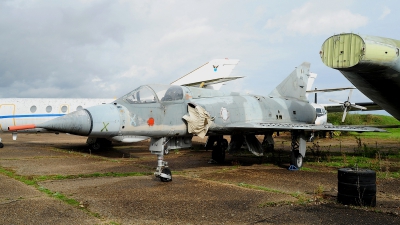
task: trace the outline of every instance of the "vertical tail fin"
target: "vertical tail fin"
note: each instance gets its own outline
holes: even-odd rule
[[[312,87],[313,84],[317,76],[317,74],[315,73],[311,73],[311,72],[309,73],[310,75],[308,79],[306,91],[307,91],[306,96],[308,98],[309,93],[307,92],[311,91]]]
[[[223,83],[224,82],[242,77],[230,77],[231,73],[235,67],[240,61],[236,59],[214,59],[208,62],[191,72],[185,75],[170,84],[176,85],[180,85],[195,86],[204,85],[208,88],[219,90]]]
[[[270,93],[270,96],[290,98],[293,98],[301,100],[308,101],[306,97],[306,93],[308,81],[308,79],[310,75],[309,69],[310,67],[310,63],[306,62],[304,62],[299,66],[284,80]]]

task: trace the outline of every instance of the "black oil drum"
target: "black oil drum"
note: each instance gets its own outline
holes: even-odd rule
[[[376,207],[376,172],[372,170],[366,169],[342,168],[338,170],[338,192],[337,201],[342,204],[346,205],[367,206]]]

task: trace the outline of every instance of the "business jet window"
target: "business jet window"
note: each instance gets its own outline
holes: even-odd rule
[[[76,109],[76,111],[82,110],[84,108],[82,106],[78,106]]]
[[[62,112],[65,113],[67,112],[68,108],[67,106],[62,106],[61,109]]]
[[[30,109],[31,113],[35,113],[37,109],[38,108],[34,105],[30,107]]]
[[[47,106],[46,108],[46,112],[49,113],[52,111],[52,106]]]

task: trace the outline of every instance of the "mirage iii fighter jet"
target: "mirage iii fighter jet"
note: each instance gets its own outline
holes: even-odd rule
[[[264,141],[273,146],[272,132],[277,131],[291,131],[292,139],[292,164],[301,168],[306,150],[306,136],[317,130],[332,131],[332,130],[365,132],[366,131],[385,131],[380,129],[367,127],[333,126],[325,122],[316,124],[317,115],[315,106],[309,103],[306,97],[307,82],[310,75],[309,70],[310,64],[305,62],[299,66],[280,84],[267,96],[226,92],[189,86],[167,85],[147,85],[141,86],[111,103],[90,107],[34,126],[40,128],[95,138],[104,138],[111,139],[118,136],[131,135],[151,137],[149,152],[157,155],[158,162],[155,176],[164,181],[172,181],[171,172],[163,158],[169,149],[186,148],[191,146],[193,136],[208,137],[207,146],[213,146],[212,157],[216,162],[222,162],[225,158],[225,150],[229,147],[230,151],[241,147],[243,143],[247,144],[249,150],[257,156],[263,155],[263,148],[255,135],[265,135]],[[232,135],[230,144],[222,135]],[[16,131],[23,128],[9,126],[9,130]]]

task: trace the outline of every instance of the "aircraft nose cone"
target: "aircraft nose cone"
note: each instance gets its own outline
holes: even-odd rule
[[[78,135],[86,136],[90,134],[92,129],[92,120],[90,115],[86,109],[77,111],[71,113],[40,124],[35,127],[56,131],[68,133]]]

